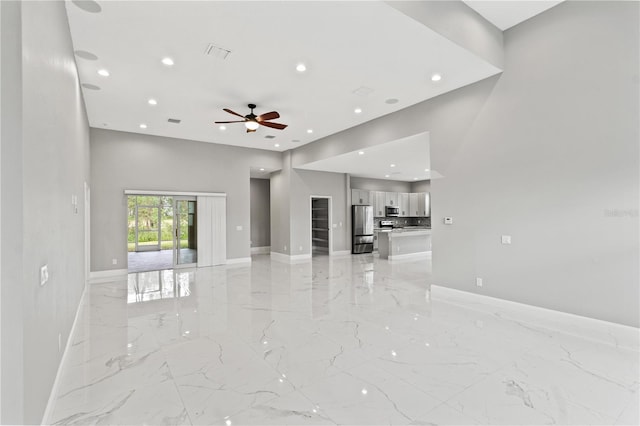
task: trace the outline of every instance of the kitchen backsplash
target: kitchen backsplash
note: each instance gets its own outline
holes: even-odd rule
[[[390,217],[385,218],[374,218],[374,227],[379,229],[381,220],[390,220],[394,222],[394,227],[415,226],[430,226],[431,225],[430,221],[430,217],[416,218],[406,218]]]

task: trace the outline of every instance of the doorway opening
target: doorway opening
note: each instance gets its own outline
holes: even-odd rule
[[[311,252],[312,256],[323,255],[327,255],[331,253],[331,197],[321,196],[311,196]]]
[[[186,266],[194,266],[197,262],[197,210],[195,197],[184,197],[145,195],[128,195],[128,272],[139,272],[168,269]]]

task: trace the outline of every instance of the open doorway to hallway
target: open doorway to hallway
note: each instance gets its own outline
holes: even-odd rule
[[[156,270],[170,269],[182,266],[194,266],[197,262],[197,210],[195,197],[143,195],[128,195],[128,272],[138,272]]]

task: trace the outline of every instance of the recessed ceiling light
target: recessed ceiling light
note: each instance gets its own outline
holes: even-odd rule
[[[430,170],[427,168],[425,168],[424,171],[427,172]]]
[[[158,103],[156,99],[155,99],[152,98],[148,100],[148,104],[153,105],[157,105],[157,103]]]
[[[412,179],[416,181],[419,179],[416,177],[415,177]]]
[[[441,75],[436,73],[432,75],[431,80],[435,82],[439,81],[443,78],[442,77]]]
[[[222,125],[220,127],[219,125],[219,130],[223,131],[226,130],[226,126]]]
[[[390,168],[391,166],[392,168],[397,166],[394,164],[390,164]]]
[[[164,65],[169,66],[175,65],[173,59],[169,57],[166,57],[161,60],[161,61]]]
[[[359,151],[358,154],[360,155],[364,155],[364,151]]]
[[[107,77],[111,74],[107,71],[109,70],[104,69],[100,69],[99,71],[98,69],[98,74],[105,77]]]
[[[307,129],[307,133],[309,134],[313,133],[313,129]]]
[[[276,147],[279,147],[281,145],[277,143],[273,145]]]
[[[140,124],[139,127],[142,129],[146,129],[147,127],[147,125],[143,123],[144,124]]]
[[[390,176],[391,175],[387,174],[386,173],[385,178],[389,178]]]
[[[263,168],[258,169],[261,171],[262,171],[266,170]]]
[[[355,108],[354,111],[354,113],[359,114],[363,111],[362,110],[361,108]]]
[[[305,72],[306,70],[307,69],[305,64],[304,63],[300,63],[296,66],[296,70],[299,72]]]

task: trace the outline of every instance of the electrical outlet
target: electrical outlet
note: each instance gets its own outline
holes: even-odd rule
[[[112,261],[112,265],[117,265],[118,261],[117,262],[117,258],[113,258]]]
[[[511,243],[511,236],[509,235],[503,235],[502,234],[501,239],[502,244],[510,245]]]
[[[478,287],[482,287],[483,285],[483,279],[479,277],[477,277],[476,280],[476,286]]]
[[[452,225],[453,223],[453,218],[451,217],[445,217],[444,220],[443,219],[445,225]]]

